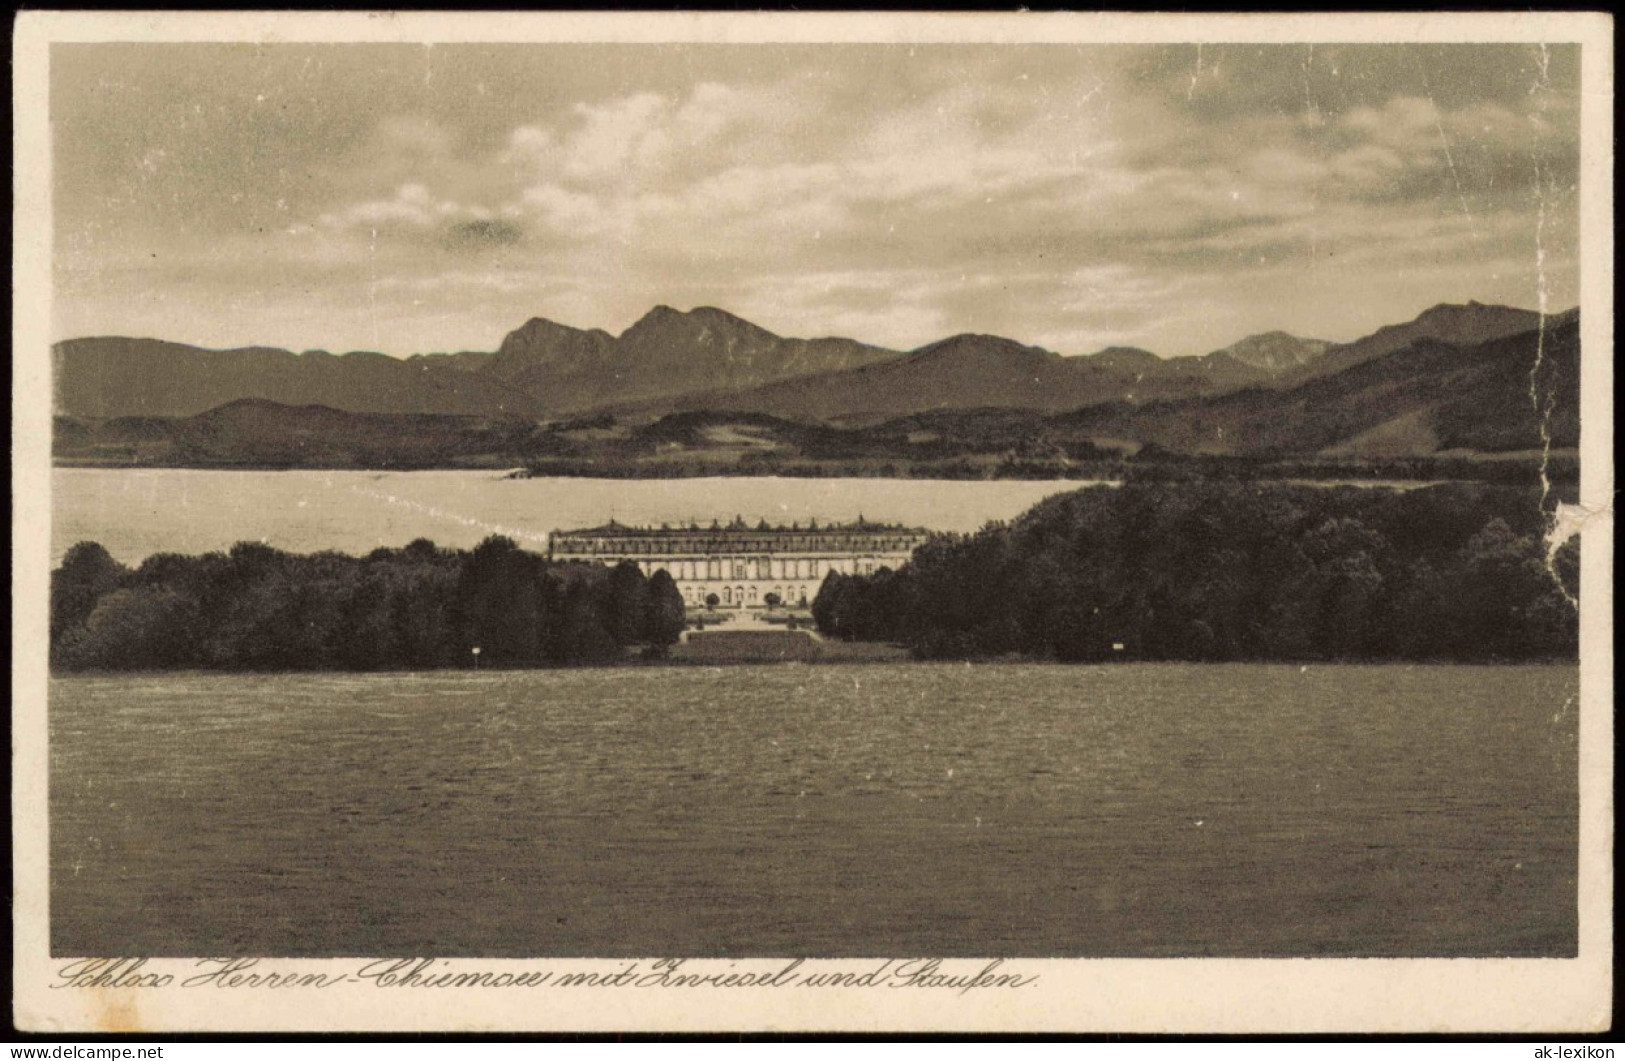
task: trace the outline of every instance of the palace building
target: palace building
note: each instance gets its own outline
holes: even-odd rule
[[[692,523],[685,527],[633,527],[613,522],[595,528],[551,533],[548,553],[553,560],[614,564],[631,560],[648,576],[663,569],[675,580],[687,605],[701,605],[714,593],[723,608],[762,607],[771,592],[789,606],[810,603],[828,573],[871,574],[883,567],[899,568],[929,536],[924,529],[869,522],[861,519],[849,524],[772,526],[762,522],[751,528],[740,518],[725,526],[714,522],[707,528]]]

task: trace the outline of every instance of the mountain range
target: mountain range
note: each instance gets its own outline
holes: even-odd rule
[[[1289,454],[1360,458],[1529,451],[1542,446],[1542,425],[1553,447],[1572,448],[1579,444],[1579,318],[1576,310],[1550,318],[1538,328],[1469,343],[1470,332],[1456,331],[1457,343],[1424,334],[1383,354],[1378,343],[1339,351],[1321,361],[1319,374],[1288,373],[1276,386],[1247,388],[1222,395],[1146,405],[1111,403],[1086,407],[1052,418],[1056,428],[1094,438],[1125,438],[1178,453],[1261,456]]]
[[[901,356],[850,369],[796,377],[747,389],[710,390],[661,402],[627,403],[611,407],[621,413],[711,409],[766,412],[781,416],[850,424],[872,423],[911,413],[992,406],[1054,412],[1111,401],[1132,402],[1220,393],[1270,381],[1274,372],[1241,362],[1223,350],[1201,357],[1162,359],[1141,349],[1113,348],[1092,356],[1070,357],[991,335],[963,334],[933,343]]]
[[[901,356],[898,352],[841,338],[786,339],[722,310],[704,307],[685,313],[659,305],[617,337],[599,329],[583,330],[536,317],[507,335],[495,353],[426,354],[399,359],[368,351],[339,355],[254,347],[218,351],[147,339],[100,337],[69,340],[55,345],[56,407],[61,415],[101,418],[125,416],[190,416],[237,399],[261,399],[292,405],[319,403],[350,412],[405,413],[533,417],[569,415],[617,403],[666,399],[713,388],[745,390],[786,378],[854,368]]]
[[[212,350],[154,339],[99,337],[68,340],[54,346],[57,413],[76,417],[190,416],[244,397],[292,405],[319,404],[350,412],[559,417],[603,409],[648,413],[700,409],[750,410],[802,418],[858,423],[935,409],[993,406],[1059,411],[1090,405],[1221,394],[1251,386],[1290,386],[1430,338],[1461,346],[1531,329],[1539,317],[1530,311],[1472,303],[1434,307],[1412,321],[1384,328],[1354,343],[1334,344],[1270,331],[1200,357],[1164,358],[1134,347],[1112,347],[1089,356],[1070,357],[996,336],[964,333],[904,353],[843,338],[787,339],[717,308],[701,307],[685,313],[659,305],[618,336],[535,318],[509,333],[496,351],[417,355],[402,359],[375,353],[294,352],[264,347]]]
[[[645,424],[671,414],[749,414],[848,429],[871,428],[922,415],[1000,409],[1051,419],[1063,433],[1152,443],[1185,452],[1431,452],[1490,438],[1474,424],[1514,399],[1527,403],[1527,382],[1511,400],[1500,393],[1531,371],[1527,364],[1488,380],[1486,365],[1515,364],[1542,319],[1531,311],[1473,302],[1441,305],[1351,343],[1336,344],[1269,331],[1204,356],[1165,359],[1131,346],[1074,358],[992,335],[960,334],[904,353],[841,338],[787,339],[717,308],[655,308],[618,336],[535,318],[508,334],[497,351],[391,357],[376,353],[293,352],[255,347],[218,351],[153,340],[97,337],[56,344],[56,401],[65,441],[96,434],[91,423],[120,421],[119,435],[151,433],[153,420],[186,420],[191,426],[176,436],[189,453],[211,438],[272,437],[277,408],[318,406],[332,413],[364,415],[345,422],[366,453],[387,451],[392,433],[410,429],[438,439],[433,450],[482,451],[524,429],[600,414]],[[309,414],[287,444],[339,431],[336,421]],[[204,414],[238,402],[227,422],[215,425]],[[1549,332],[1575,322],[1578,310],[1546,320]]]
[[[1164,455],[1372,461],[1389,458],[1529,454],[1548,442],[1561,453],[1578,446],[1579,323],[1572,312],[1548,320],[1544,328],[1463,346],[1428,338],[1291,386],[1254,386],[1221,394],[1138,402],[1114,401],[1051,414],[1032,407],[937,408],[864,424],[819,422],[756,411],[680,410],[651,418],[600,414],[543,423],[521,417],[347,412],[320,405],[286,405],[261,399],[240,399],[189,417],[57,418],[56,458],[69,464],[219,467],[536,467],[554,474],[658,476],[677,474],[894,474],[966,478],[1057,469],[1056,460],[1160,459]],[[1042,353],[1019,347],[1015,355],[1030,367],[1050,364]]]

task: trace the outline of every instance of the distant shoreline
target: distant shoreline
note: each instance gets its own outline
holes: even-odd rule
[[[1416,457],[1347,461],[1311,457],[1271,459],[1240,457],[1177,456],[1151,461],[1126,460],[1065,465],[1042,463],[924,463],[863,461],[729,464],[664,462],[652,463],[549,462],[520,467],[513,460],[479,464],[348,464],[184,462],[138,462],[72,458],[55,458],[52,470],[267,472],[312,472],[335,471],[393,474],[420,472],[492,473],[511,480],[555,478],[643,481],[708,478],[877,479],[954,482],[1041,481],[1108,483],[1159,481],[1224,480],[1323,483],[1346,481],[1419,485],[1448,482],[1530,483],[1539,479],[1541,460],[1536,457],[1490,455],[1469,457]],[[1547,463],[1547,477],[1556,484],[1579,484],[1578,454],[1555,450]]]

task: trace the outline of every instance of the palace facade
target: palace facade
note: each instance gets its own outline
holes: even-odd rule
[[[883,567],[899,568],[929,536],[923,529],[859,521],[850,524],[771,526],[763,522],[751,527],[738,517],[729,525],[637,527],[612,522],[596,528],[551,533],[548,552],[554,560],[607,563],[634,562],[647,576],[663,569],[674,579],[688,605],[702,607],[712,593],[724,608],[763,607],[769,593],[790,605],[810,604],[824,578],[833,570],[846,574],[871,574]]]

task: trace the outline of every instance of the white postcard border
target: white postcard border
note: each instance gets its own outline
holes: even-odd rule
[[[14,1020],[24,1030],[124,1033],[151,1031],[796,1031],[1393,1032],[1536,1032],[1601,1030],[1611,1020],[1613,807],[1612,573],[1613,69],[1611,19],[1604,14],[1562,13],[1211,16],[1087,15],[552,14],[24,13],[17,18],[14,48],[13,604]],[[1016,990],[726,988],[499,988],[391,989],[364,982],[319,989],[54,988],[66,960],[48,957],[46,664],[49,555],[51,203],[46,68],[52,41],[424,41],[824,41],[1148,43],[1182,41],[1317,42],[1581,42],[1582,52],[1582,504],[1584,519],[1581,703],[1580,951],[1574,960],[1011,960],[1001,969],[1039,979]],[[619,971],[628,962],[467,960],[445,966],[466,971]],[[260,971],[334,973],[364,966],[360,959],[323,961],[265,960]],[[690,961],[688,972],[774,970],[786,961]],[[191,961],[149,961],[145,971],[196,976]],[[880,963],[878,957],[807,964],[859,973]],[[953,973],[973,973],[985,963],[956,959]]]

